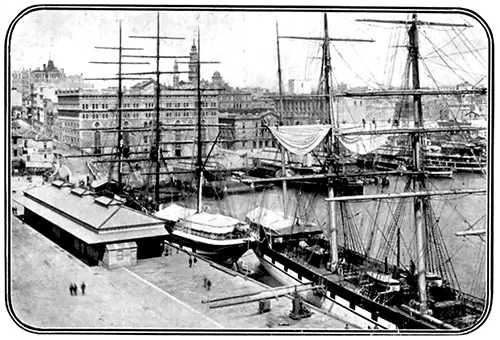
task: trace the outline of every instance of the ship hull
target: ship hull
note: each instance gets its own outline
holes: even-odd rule
[[[270,275],[284,285],[290,285],[306,283],[311,281],[315,283],[322,281],[326,288],[326,292],[321,297],[310,292],[301,294],[303,298],[310,303],[320,308],[330,314],[339,317],[360,327],[365,328],[377,326],[378,328],[389,329],[426,329],[439,328],[439,325],[432,324],[415,316],[411,316],[398,309],[383,305],[373,301],[343,286],[324,276],[322,276],[297,262],[273,250],[266,247],[261,247],[257,252],[260,263]]]
[[[485,160],[481,159],[478,160],[471,156],[446,155],[442,154],[428,154],[425,156],[424,167],[431,172],[439,172],[452,170],[453,172],[472,173],[485,173],[487,164]],[[360,160],[359,164],[363,164],[367,167],[371,167],[382,170],[395,170],[399,168],[401,164],[407,163],[405,157],[393,155],[378,154],[376,158],[371,161],[365,161]]]
[[[167,238],[167,241],[180,248],[195,253],[221,265],[231,266],[247,251],[253,247],[253,243],[254,242],[242,239],[241,242],[230,244],[226,244],[216,245],[201,241],[192,239],[171,233]]]

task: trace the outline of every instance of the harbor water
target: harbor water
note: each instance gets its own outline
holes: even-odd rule
[[[489,216],[487,208],[488,196],[484,194],[463,195],[433,196],[431,200],[433,214],[430,220],[434,221],[438,227],[436,230],[446,247],[447,253],[443,254],[443,260],[452,262],[460,290],[481,297],[485,297],[488,271],[487,267],[488,263],[487,254],[488,249],[487,236],[456,236],[455,233],[469,229],[473,230],[486,229]],[[383,230],[394,218],[398,200],[381,200],[379,201],[363,201],[350,204],[351,216],[364,247],[369,250],[369,254],[374,257],[380,246],[387,244]],[[205,208],[212,212],[218,212],[242,219],[251,210],[257,207],[264,207],[279,211],[283,210],[282,188],[276,185],[272,190],[228,196],[221,200],[208,199],[204,202]],[[326,192],[303,191],[294,187],[288,191],[288,215],[315,220],[326,230],[327,226]],[[408,266],[411,258],[415,262],[415,236],[413,221],[412,198],[406,198],[400,223],[401,229],[401,265]],[[428,179],[427,190],[469,189],[474,188],[488,188],[485,177],[477,174],[454,174],[453,179]],[[389,176],[389,186],[383,187],[379,184],[367,184],[364,188],[364,194],[396,193],[404,191],[406,177],[396,176]],[[389,259],[394,259],[396,252],[394,243],[389,253]],[[341,225],[340,214],[337,213],[337,226]],[[339,227],[339,241],[342,245],[342,231]]]

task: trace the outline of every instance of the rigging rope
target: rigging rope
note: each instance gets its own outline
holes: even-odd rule
[[[486,66],[482,63],[485,62],[486,62],[481,54],[477,53],[478,54],[471,52],[475,50],[474,45],[467,37],[465,34],[460,34],[460,37],[465,46],[466,46],[481,66],[485,67]]]
[[[364,79],[353,69],[352,68],[347,62],[344,58],[343,56],[337,48],[333,45],[334,50],[335,50],[342,60],[351,71],[355,74],[357,78],[361,80],[368,86],[370,86],[370,83],[369,83]]]
[[[432,46],[434,49],[434,50],[436,53],[446,66],[448,68],[460,79],[464,82],[468,82],[466,79],[456,72],[455,71],[448,63],[437,49],[435,44],[432,41],[425,33],[425,32],[421,30],[420,33],[422,33],[422,34]],[[468,73],[467,72],[459,67],[464,73]],[[419,57],[422,59],[422,56]]]

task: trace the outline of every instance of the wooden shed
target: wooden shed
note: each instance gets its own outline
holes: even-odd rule
[[[109,269],[121,267],[127,267],[135,265],[137,261],[137,246],[136,242],[124,242],[122,243],[117,243],[107,244],[105,248],[103,259],[103,266]]]

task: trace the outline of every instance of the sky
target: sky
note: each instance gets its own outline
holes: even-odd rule
[[[202,65],[202,78],[210,79],[214,71],[219,71],[225,81],[234,87],[258,86],[275,90],[278,84],[277,73],[276,22],[281,35],[306,36],[323,36],[323,13],[309,12],[175,11],[160,11],[160,35],[186,38],[182,40],[162,40],[161,55],[188,55],[199,27],[201,38],[201,61],[219,61],[221,63]],[[113,77],[117,70],[117,65],[95,65],[90,61],[118,61],[118,52],[93,48],[97,46],[119,46],[118,21],[122,22],[123,47],[142,47],[144,51],[133,51],[128,54],[155,55],[155,39],[132,39],[129,35],[156,35],[156,11],[40,10],[24,15],[14,27],[11,43],[12,70],[41,67],[51,58],[57,67],[64,68],[66,74],[81,74],[85,77]],[[406,45],[404,26],[356,22],[358,18],[404,20],[410,17],[410,13],[349,13],[333,12],[328,14],[330,38],[374,39],[373,43],[336,42],[331,44],[332,65],[334,70],[334,83],[346,83],[352,86],[384,87],[389,84],[401,85],[407,49],[395,46]],[[421,55],[430,57],[421,68],[421,81],[424,86],[457,84],[465,81],[486,83],[488,42],[485,30],[475,18],[458,13],[442,14],[419,13],[420,20],[450,23],[468,23],[474,26],[462,32],[463,28],[423,27],[420,33]],[[283,81],[286,87],[288,79],[310,80],[315,87],[320,75],[320,42],[280,39],[280,50]],[[154,71],[153,63],[149,65],[125,65],[122,72]],[[161,61],[161,70],[173,71],[173,59]],[[97,87],[116,86],[114,82],[95,82]],[[172,75],[166,75],[160,80],[164,83],[171,83]],[[180,65],[180,71],[187,71],[187,65]],[[443,56],[447,53],[453,54],[449,60]],[[187,74],[182,74],[179,78],[187,80]],[[470,49],[478,49],[478,53],[470,53]],[[428,69],[433,76],[427,74]]]

